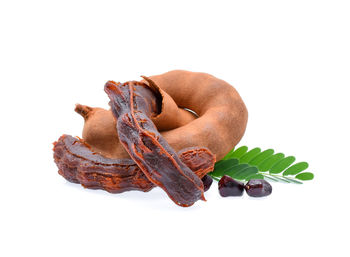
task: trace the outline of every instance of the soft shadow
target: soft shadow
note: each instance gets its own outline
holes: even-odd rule
[[[167,195],[164,191],[159,188],[153,188],[150,192],[134,191],[129,191],[117,194],[110,193],[106,191],[99,189],[91,189],[85,188],[79,184],[71,183],[66,181],[65,185],[69,187],[73,188],[77,190],[85,190],[87,193],[92,194],[103,195],[103,197],[109,197],[126,200],[130,202],[130,204],[139,206],[140,207],[149,209],[154,210],[158,210],[166,212],[170,211],[172,212],[176,211],[180,212],[189,211],[195,211],[203,208],[198,204],[202,201],[199,201],[190,207],[181,207],[175,204]]]

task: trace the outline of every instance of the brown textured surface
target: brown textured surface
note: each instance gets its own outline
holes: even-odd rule
[[[161,134],[174,150],[178,151],[186,147],[201,146],[207,147],[212,153],[216,155],[217,160],[222,159],[241,139],[245,131],[248,115],[245,105],[237,91],[231,85],[226,82],[206,73],[184,71],[180,70],[175,70],[159,75],[149,77],[147,84],[155,82],[153,88],[156,93],[158,101],[161,101],[160,113],[153,115],[152,120],[154,122]],[[94,150],[102,154],[115,158],[127,158],[128,156],[118,140],[118,134],[115,128],[116,122],[113,118],[111,111],[100,108],[94,108],[93,113],[85,122],[83,133],[83,138],[92,146]],[[187,108],[196,112],[199,117],[197,118],[180,108]]]
[[[90,107],[85,105],[77,104],[75,110],[79,114],[84,118],[84,126],[82,134],[83,139],[93,148],[93,150],[109,158],[129,158],[129,154],[125,151],[124,147],[120,144],[119,137],[116,128],[116,122],[111,111],[96,107]],[[151,91],[143,90],[143,94],[147,94],[147,98],[151,105],[151,118],[159,131],[167,131],[184,125],[196,119],[196,115],[177,106],[173,99],[165,92],[154,85]],[[139,86],[139,90],[149,86],[146,84],[141,83]]]
[[[239,94],[230,84],[207,73],[183,71],[184,70],[175,70],[163,74],[148,77],[163,90],[172,97],[179,107],[185,107],[197,113],[199,117],[185,125],[169,131],[164,132],[163,136],[172,147],[177,150],[191,146],[202,146],[207,147],[210,151],[216,155],[217,160],[222,159],[241,139],[245,131],[248,117],[248,113],[245,105]]]
[[[130,156],[140,168],[147,178],[156,185],[163,189],[174,202],[179,205],[185,207],[191,206],[199,199],[204,199],[203,183],[178,157],[176,153],[160,134],[151,119],[152,111],[148,107],[148,99],[143,96],[143,92],[139,91],[139,86],[145,83],[132,81],[121,84],[110,81],[105,84],[105,90],[110,99],[110,105],[114,116],[117,120],[117,129],[120,141]]]
[[[147,192],[156,186],[149,181],[132,159],[118,159],[118,160],[107,158],[96,153],[82,140],[68,135],[62,135],[54,145],[54,159],[59,169],[59,174],[69,181],[75,183],[81,183],[85,188],[98,189],[102,189],[112,193],[119,193],[131,190],[137,190]],[[201,177],[214,169],[215,158],[208,149],[202,148],[190,148],[184,149],[178,153],[181,160],[196,174]]]

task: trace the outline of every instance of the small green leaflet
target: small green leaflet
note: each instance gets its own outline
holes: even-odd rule
[[[304,162],[300,162],[292,165],[296,159],[294,156],[285,157],[283,153],[274,154],[274,149],[268,149],[263,151],[259,148],[254,148],[248,151],[248,146],[242,146],[236,149],[233,149],[221,160],[215,163],[214,170],[213,172],[209,173],[215,180],[219,180],[222,176],[227,175],[235,179],[243,181],[247,181],[251,179],[266,179],[277,182],[301,184],[303,183],[301,181],[311,180],[314,178],[314,174],[310,172],[302,172],[308,168],[308,163]]]
[[[296,178],[300,180],[312,180],[314,177],[313,173],[307,172],[303,172],[305,173],[301,173],[297,175],[296,175],[295,179]]]
[[[295,164],[286,170],[284,171],[283,175],[295,175],[308,168],[308,163],[304,162],[300,162],[300,163]]]

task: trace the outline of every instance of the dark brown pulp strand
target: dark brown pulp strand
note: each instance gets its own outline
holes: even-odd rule
[[[118,159],[118,160],[106,158],[92,151],[91,147],[80,139],[67,135],[62,135],[54,145],[54,159],[59,169],[59,174],[69,181],[75,183],[81,183],[85,188],[98,189],[102,189],[112,193],[119,193],[131,190],[138,190],[147,192],[156,186],[150,181],[149,181],[132,159]],[[181,160],[190,167],[192,171],[200,177],[213,170],[215,159],[214,155],[207,148],[190,148],[188,149],[183,149],[179,154]]]
[[[122,84],[118,84],[114,82],[107,82],[105,86],[105,90],[110,99],[110,103],[113,114],[117,120],[117,129],[120,141],[130,156],[136,163],[150,181],[162,188],[175,203],[185,207],[193,205],[197,200],[201,199],[205,200],[203,192],[203,183],[179,158],[175,152],[164,139],[157,130],[151,119],[152,112],[148,107],[147,98],[143,96],[143,92],[139,90],[140,86],[145,83],[139,82],[129,82]]]

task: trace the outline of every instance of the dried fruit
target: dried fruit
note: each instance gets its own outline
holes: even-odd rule
[[[147,102],[151,103],[151,119],[164,138],[175,151],[194,146],[205,147],[216,155],[217,160],[222,159],[228,151],[239,142],[243,135],[247,124],[248,115],[246,107],[240,96],[233,86],[224,81],[206,73],[176,70],[159,75],[144,78],[144,85],[140,84],[138,91],[142,90],[142,97],[147,97]],[[82,137],[91,148],[106,157],[114,159],[129,158],[129,156],[120,142],[118,133],[116,129],[116,121],[111,111],[100,108],[94,108],[77,104],[76,112],[83,116],[85,121]],[[145,85],[153,91],[154,95],[147,93]],[[194,111],[194,115],[187,110]]]
[[[218,184],[219,186],[219,192],[222,197],[235,196],[242,196],[243,194],[244,188],[244,184],[241,182],[237,181],[230,177],[226,175],[224,175],[220,180]]]
[[[151,119],[152,113],[148,99],[143,95],[143,91],[139,90],[145,84],[141,82],[132,81],[121,84],[110,81],[105,84],[105,91],[110,99],[110,104],[112,112],[117,121],[117,129],[120,141],[130,156],[149,180],[156,185],[163,189],[174,202],[180,206],[185,207],[191,206],[199,199],[205,200],[203,184],[199,177],[190,170],[179,158],[174,150],[159,132]]]
[[[105,90],[110,99],[111,111],[80,105],[76,105],[76,111],[84,117],[85,123],[83,134],[83,140],[74,141],[78,145],[71,145],[62,138],[61,142],[55,142],[54,153],[56,163],[59,168],[59,173],[70,181],[81,184],[90,188],[100,188],[113,192],[121,192],[129,190],[138,190],[147,191],[156,186],[162,188],[175,203],[184,207],[190,206],[200,199],[204,200],[204,185],[200,178],[208,172],[207,167],[215,161],[215,155],[220,160],[232,146],[237,144],[244,133],[247,121],[247,110],[237,91],[229,84],[206,73],[195,73],[183,71],[173,71],[150,78],[144,77],[142,82],[133,81],[125,83],[106,82]],[[203,149],[209,152],[211,159],[202,159],[197,152],[203,153]],[[211,178],[207,177],[208,190],[212,182]],[[188,148],[200,146],[191,150]],[[195,154],[192,159],[191,153]]]
[[[207,175],[205,175],[202,179],[202,180],[204,187],[204,191],[206,192],[211,187],[213,180],[211,176]]]
[[[107,158],[93,151],[90,146],[80,139],[67,135],[62,135],[54,145],[54,159],[59,169],[59,174],[69,181],[75,183],[79,183],[86,188],[97,189],[102,189],[112,193],[120,193],[131,190],[138,190],[146,192],[157,186],[147,179],[147,178],[136,164],[130,159],[113,159]],[[200,178],[213,169],[215,161],[215,157],[208,149],[204,148],[193,147],[184,149],[178,153],[180,160],[186,165]]]
[[[270,195],[272,192],[272,185],[265,180],[261,179],[252,179],[248,181],[249,182],[245,185],[245,189],[248,195],[252,197],[262,197]]]

